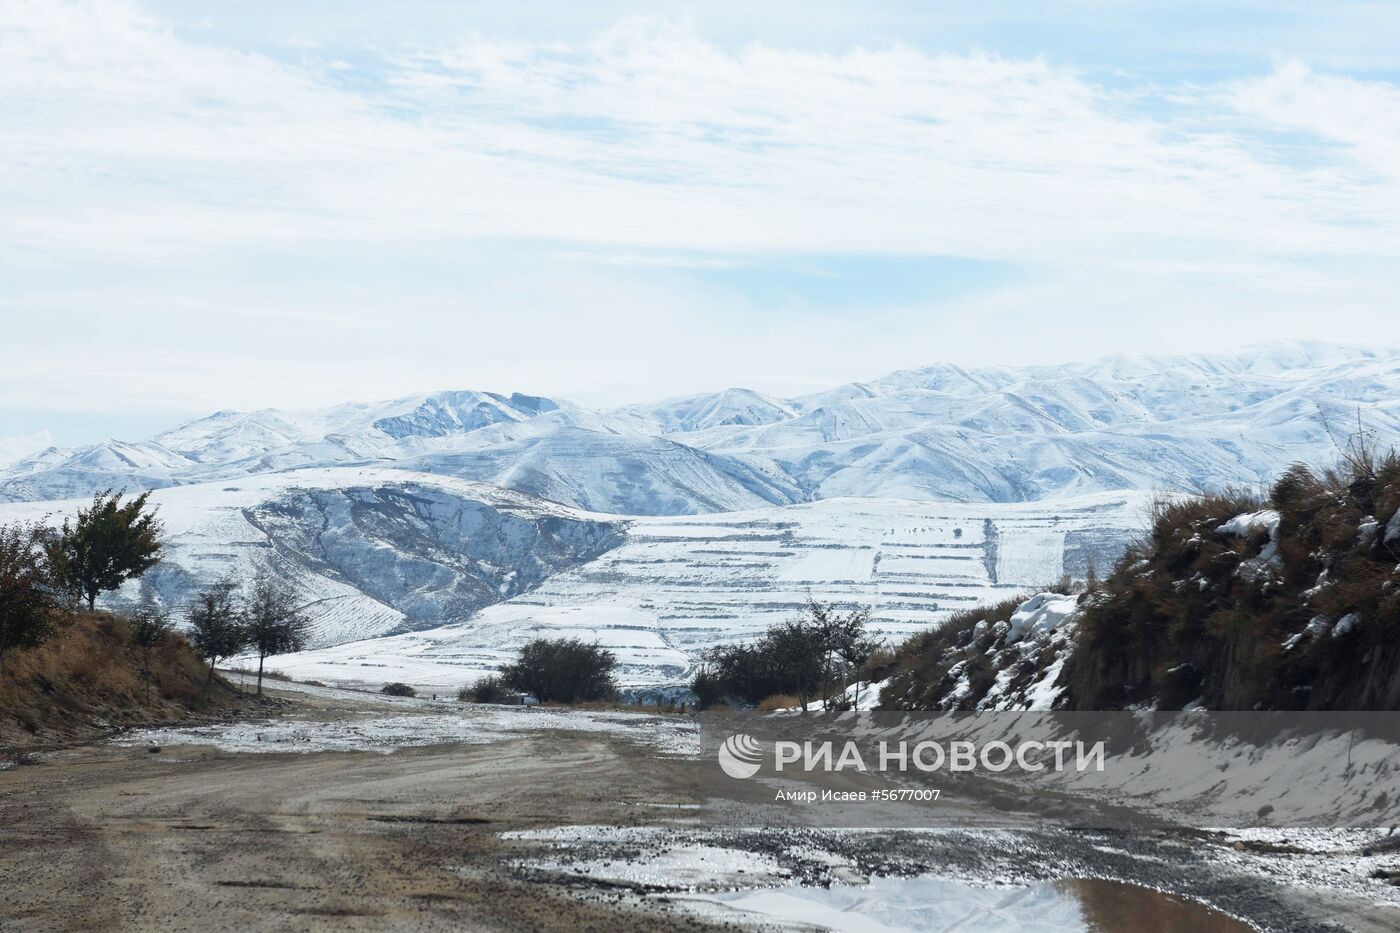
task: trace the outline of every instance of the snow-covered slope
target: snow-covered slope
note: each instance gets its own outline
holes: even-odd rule
[[[937,623],[953,611],[1047,584],[1067,572],[1082,577],[1090,560],[1107,567],[1146,520],[1146,495],[1120,492],[1045,504],[935,504],[903,500],[847,499],[708,516],[632,519],[622,545],[546,579],[537,589],[483,609],[470,618],[435,629],[278,658],[273,666],[297,677],[376,684],[391,680],[452,689],[495,669],[531,637],[568,635],[602,643],[619,654],[622,681],[639,684],[680,681],[705,647],[755,635],[769,625],[800,612],[807,598],[872,607],[874,628],[893,639]]]
[[[645,406],[636,406],[623,410],[650,420],[659,433],[691,432],[726,425],[760,425],[783,421],[795,417],[797,412],[791,403],[743,388],[730,388],[717,393],[703,394]]]
[[[1334,459],[1361,419],[1363,428],[1388,442],[1400,442],[1400,354],[1317,347],[1292,347],[1230,357],[1112,358],[1089,364],[970,371],[950,366],[908,371],[793,401],[797,418],[756,426],[722,426],[675,437],[683,442],[788,474],[811,499],[851,495],[887,495],[971,501],[1020,501],[1099,490],[1168,488],[1189,491],[1266,482],[1292,461],[1325,462]]]
[[[312,411],[221,412],[138,443],[109,442],[78,450],[45,452],[0,471],[0,501],[82,496],[106,487],[155,488],[316,466],[374,464],[496,483],[582,508],[640,515],[708,513],[848,496],[1008,503],[1116,489],[1196,489],[1265,482],[1292,461],[1330,461],[1359,425],[1385,443],[1400,441],[1400,353],[1292,343],[1227,356],[1113,357],[1081,364],[970,369],[947,364],[904,371],[794,399],[779,399],[740,389],[603,412],[535,396],[456,391]]]
[[[230,484],[203,484],[160,490],[151,497],[169,536],[164,558],[143,580],[168,606],[182,608],[195,589],[225,578],[244,582],[258,571],[269,571],[297,584],[316,628],[313,644],[327,645],[431,626],[466,617],[481,607],[527,592],[553,573],[595,557],[622,542],[623,523],[499,488],[435,475],[378,468],[307,469],[247,477]],[[59,521],[83,503],[76,501],[0,505],[0,521]],[[134,584],[104,599],[109,606],[134,601],[139,595]]]
[[[922,710],[1020,709],[1289,710],[1400,710],[1400,647],[1393,634],[1400,607],[1400,456],[1356,452],[1344,466],[1320,472],[1298,464],[1279,477],[1265,497],[1241,492],[1186,498],[1155,508],[1153,525],[1095,585],[978,607],[902,645],[886,671],[894,671],[880,693],[885,707]]]
[[[196,466],[193,461],[153,441],[138,443],[108,441],[73,451],[48,448],[12,464],[0,474],[0,501],[32,501],[86,496],[107,488],[153,489],[172,485],[175,477]]]
[[[482,480],[590,510],[635,514],[662,515],[729,511],[771,504],[790,503],[802,496],[784,471],[753,466],[739,458],[721,456],[662,437],[606,433],[571,427],[560,428],[503,439],[491,444],[477,444],[468,449],[425,453],[403,462],[414,469]]]
[[[456,683],[490,669],[531,633],[569,631],[616,646],[633,683],[674,679],[711,643],[745,636],[794,611],[807,595],[875,606],[881,629],[893,635],[938,621],[953,609],[1083,571],[1090,554],[1109,557],[1144,523],[1143,491],[1265,484],[1292,462],[1329,463],[1360,425],[1383,446],[1400,443],[1400,353],[1293,344],[1228,356],[1109,358],[1080,365],[968,369],[948,364],[901,372],[789,400],[741,389],[602,412],[536,396],[454,391],[308,411],[219,412],[138,443],[111,441],[76,450],[46,450],[0,471],[0,521],[62,514],[97,489],[152,489],[172,537],[167,560],[147,579],[169,602],[179,602],[194,586],[266,565],[295,579],[313,599],[321,650],[286,662],[310,676],[377,681],[376,671],[423,683]],[[343,644],[392,632],[411,633],[372,643]]]

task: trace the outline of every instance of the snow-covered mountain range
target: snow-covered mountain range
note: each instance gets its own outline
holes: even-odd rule
[[[535,396],[458,391],[311,411],[220,412],[138,442],[111,441],[75,450],[50,449],[0,469],[0,501],[34,501],[82,496],[103,488],[158,488],[231,479],[298,468],[356,465],[410,470],[490,483],[582,509],[626,515],[669,515],[720,512],[849,496],[973,502],[1011,502],[1122,489],[1196,489],[1265,482],[1290,461],[1329,461],[1357,428],[1400,438],[1400,352],[1291,343],[1227,356],[1113,357],[1082,364],[966,369],[948,364],[906,371],[797,398],[780,399],[741,389],[612,410],[595,410]]]
[[[287,670],[324,679],[370,682],[397,679],[446,687],[486,672],[532,635],[564,632],[599,640],[619,652],[625,681],[649,684],[680,679],[703,647],[749,635],[798,610],[806,597],[872,606],[879,630],[894,637],[939,621],[958,608],[1083,573],[1090,558],[1104,569],[1143,526],[1151,492],[1266,483],[1293,461],[1327,463],[1360,427],[1387,445],[1400,440],[1400,354],[1308,344],[1216,357],[1112,358],[1084,364],[971,370],[947,365],[903,372],[784,400],[741,389],[609,411],[534,396],[458,391],[310,411],[219,412],[136,443],[113,441],[76,450],[47,450],[0,470],[0,521],[58,519],[98,489],[151,489],[168,533],[167,556],[146,581],[167,604],[178,605],[199,586],[265,569],[296,582],[316,623],[314,650],[279,662]],[[132,587],[110,601],[135,599]]]

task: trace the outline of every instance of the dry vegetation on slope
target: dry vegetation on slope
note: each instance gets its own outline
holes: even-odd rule
[[[1214,709],[1400,709],[1400,489],[1400,456],[1374,456],[1362,449],[1334,468],[1319,472],[1298,464],[1274,484],[1266,499],[1233,493],[1166,504],[1157,509],[1149,539],[1128,552],[1110,577],[1088,599],[1079,623],[1077,649],[1067,671],[1067,683],[1076,708],[1101,708],[1155,701],[1161,709],[1177,708],[1194,701]]]
[[[954,612],[941,627],[915,635],[897,647],[883,669],[873,668],[867,674],[873,679],[891,678],[881,697],[885,706],[898,709],[960,711],[1015,708],[1031,705],[1036,686],[1052,684],[1070,644],[1071,633],[1068,629],[1030,633],[1015,631],[1011,622],[1036,594],[1024,593],[993,604]],[[1063,585],[1050,592],[1070,597],[1073,588]]]
[[[1025,708],[1044,704],[1076,709],[1158,708],[1361,710],[1400,710],[1400,458],[1357,448],[1336,467],[1321,471],[1295,464],[1262,496],[1238,491],[1158,502],[1147,537],[1129,549],[1105,581],[1092,583],[1075,605],[1062,601],[1006,602],[957,614],[940,629],[915,636],[897,649],[884,705],[905,709]]]
[[[200,699],[208,669],[180,635],[171,635],[150,651],[150,688],[143,677],[141,651],[133,645],[127,619],[100,612],[75,614],[59,621],[57,634],[39,647],[9,652],[0,658],[0,747],[20,748],[55,743],[99,734],[122,725],[183,718],[226,709],[250,700],[216,677],[206,706]]]

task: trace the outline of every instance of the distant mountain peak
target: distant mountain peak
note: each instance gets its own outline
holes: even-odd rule
[[[962,501],[1020,501],[1119,489],[1191,489],[1262,482],[1295,459],[1321,463],[1337,455],[1357,425],[1384,444],[1400,443],[1400,352],[1311,342],[1282,343],[1233,353],[1160,356],[1118,354],[1086,362],[974,368],[942,362],[787,400],[742,387],[608,410],[594,410],[530,394],[453,390],[310,410],[222,410],[137,443],[110,441],[73,450],[48,449],[0,470],[0,498],[32,501],[90,495],[94,489],[155,487],[227,480],[244,475],[351,464],[406,467],[502,485],[588,509],[626,514],[673,514],[740,509],[834,497],[869,496]]]

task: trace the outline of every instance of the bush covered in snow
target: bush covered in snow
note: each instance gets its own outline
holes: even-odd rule
[[[1054,686],[1071,644],[1074,616],[1079,598],[1067,586],[1047,593],[1018,595],[992,605],[955,612],[943,626],[911,637],[896,649],[893,661],[894,672],[882,693],[882,707],[890,709],[966,711],[982,709],[1048,709],[1058,697]]]

